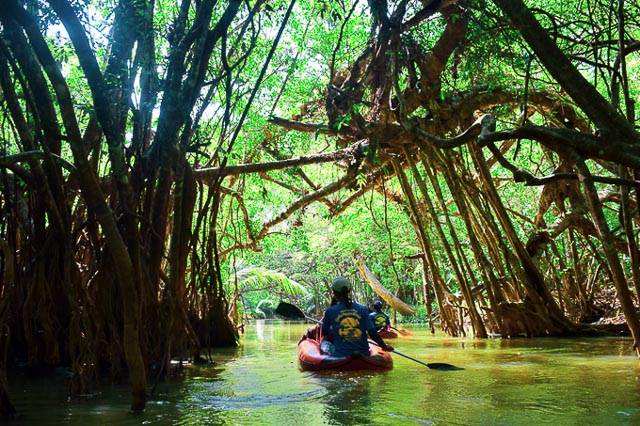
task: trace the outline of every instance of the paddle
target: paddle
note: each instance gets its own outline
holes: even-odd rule
[[[276,313],[286,318],[297,320],[307,319],[313,322],[320,323],[321,321],[307,316],[296,306],[292,304],[285,302],[280,302],[276,309]]]
[[[321,322],[304,314],[297,306],[284,302],[280,302],[276,309],[276,313],[286,318],[298,320],[305,319],[318,323]],[[431,369],[447,371],[456,370],[463,370],[463,368],[445,363],[426,363],[410,356],[400,352],[394,349],[392,352],[398,355],[419,363]],[[379,345],[369,339],[369,342],[379,347]]]

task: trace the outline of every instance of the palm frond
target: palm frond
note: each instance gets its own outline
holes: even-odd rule
[[[282,273],[264,268],[258,267],[245,266],[241,268],[236,268],[236,277],[243,292],[271,289],[285,293],[293,296],[298,295],[304,295],[308,294],[307,288],[303,285],[295,281],[290,279]]]

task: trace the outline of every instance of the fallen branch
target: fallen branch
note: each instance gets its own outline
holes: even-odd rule
[[[362,259],[352,255],[352,257],[362,275],[376,294],[379,296],[397,312],[403,315],[411,315],[415,314],[416,310],[399,299],[383,286],[371,271],[367,268]]]

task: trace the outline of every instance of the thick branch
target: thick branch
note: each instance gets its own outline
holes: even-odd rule
[[[53,153],[46,153],[43,151],[26,151],[17,154],[4,156],[0,156],[0,168],[8,168],[14,164],[19,162],[39,160],[42,160],[48,157],[51,158],[67,170],[73,174],[76,170],[75,166],[63,158]]]
[[[360,151],[360,142],[344,149],[323,154],[317,154],[279,161],[226,166],[221,171],[219,167],[200,169],[195,171],[194,175],[197,180],[205,182],[215,179],[218,174],[222,176],[230,176],[251,173],[256,173],[291,168],[306,165],[342,161],[347,160],[351,163],[361,156]]]
[[[409,19],[402,24],[402,29],[405,30],[412,28],[418,25],[436,13],[458,2],[458,0],[432,0],[422,9]]]
[[[335,134],[335,132],[330,131],[329,126],[325,124],[318,124],[306,123],[298,121],[290,120],[274,116],[272,116],[267,120],[271,123],[290,130],[294,130],[307,133],[311,132],[321,134]]]
[[[483,121],[489,116],[485,115],[477,120],[468,128],[464,132],[459,135],[449,139],[441,138],[434,136],[415,126],[411,126],[408,130],[409,130],[417,134],[420,138],[425,139],[432,143],[439,148],[450,149],[464,145],[475,139],[480,134]]]
[[[552,182],[562,180],[578,180],[579,176],[574,173],[554,173],[550,175],[542,177],[537,177],[527,171],[520,168],[511,163],[505,158],[497,147],[492,143],[488,143],[487,146],[501,166],[512,172],[515,182],[524,182],[526,186],[538,186],[545,185]],[[640,181],[627,179],[614,178],[608,177],[590,176],[588,179],[592,181],[614,185],[622,185],[639,188],[640,190]]]
[[[599,159],[608,161],[634,168],[640,168],[640,147],[636,144],[617,141],[611,141],[604,143],[600,137],[568,129],[552,128],[541,126],[528,125],[514,129],[497,132],[483,132],[478,139],[481,147],[491,142],[513,139],[528,139],[535,140],[550,149],[561,154],[570,150],[577,152],[582,158]]]

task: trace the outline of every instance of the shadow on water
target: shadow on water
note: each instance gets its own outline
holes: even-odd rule
[[[633,353],[630,338],[566,339],[494,339],[452,338],[430,335],[428,330],[415,327],[412,339],[397,339],[392,343],[400,351],[427,363],[442,362],[463,367],[464,371],[437,371],[405,358],[394,356],[394,370],[380,373],[360,372],[336,373],[299,371],[295,344],[310,324],[276,321],[260,321],[248,327],[240,347],[226,350],[210,349],[214,364],[186,368],[180,377],[159,385],[143,414],[128,411],[130,390],[126,385],[104,385],[90,398],[67,398],[69,378],[65,376],[27,378],[18,371],[10,372],[9,392],[19,413],[15,425],[257,425],[341,425],[345,424],[404,425],[438,424],[459,425],[640,425],[640,366]]]

